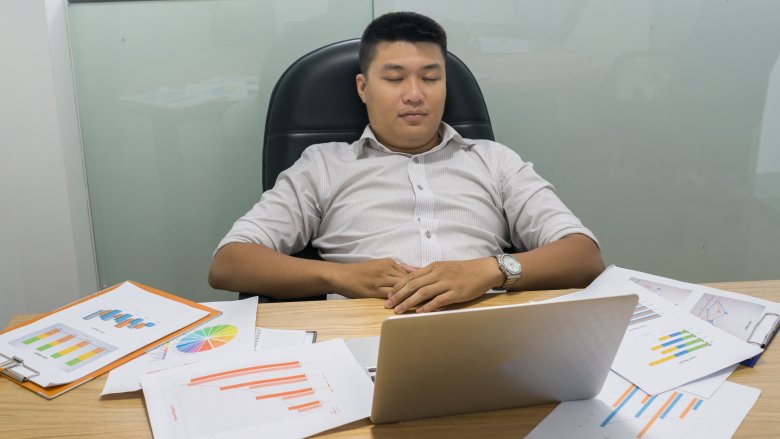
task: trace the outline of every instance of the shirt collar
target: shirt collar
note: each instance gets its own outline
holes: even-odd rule
[[[474,145],[473,141],[464,138],[453,128],[445,122],[440,122],[439,131],[438,131],[442,141],[436,146],[430,150],[421,154],[428,154],[439,150],[445,147],[451,141],[465,146]],[[392,151],[378,141],[369,123],[364,130],[361,136],[357,141],[359,148],[371,148],[393,154],[401,154],[410,155],[412,154]]]

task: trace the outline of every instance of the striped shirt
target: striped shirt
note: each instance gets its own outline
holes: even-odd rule
[[[293,254],[303,249],[310,240],[325,261],[354,262],[388,257],[413,266],[424,266],[434,261],[471,259],[498,254],[513,245],[522,251],[533,249],[573,233],[580,233],[595,238],[557,197],[552,186],[535,172],[531,163],[523,161],[514,151],[496,141],[464,139],[451,127],[442,122],[440,129],[441,143],[429,151],[415,155],[391,151],[379,143],[369,126],[356,142],[315,144],[307,148],[295,164],[279,175],[274,188],[265,192],[249,212],[236,221],[217,249],[231,242],[258,243],[285,254]]]

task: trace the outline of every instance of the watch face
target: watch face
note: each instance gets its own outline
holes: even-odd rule
[[[515,275],[521,273],[521,268],[519,262],[512,256],[507,255],[502,258],[502,264],[506,270]]]

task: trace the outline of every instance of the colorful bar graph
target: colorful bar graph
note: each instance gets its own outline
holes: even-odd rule
[[[218,380],[259,373],[270,371],[293,369],[301,367],[298,361],[289,362],[266,364],[215,373],[199,377],[192,378],[188,384],[190,386]]]
[[[301,389],[283,392],[280,392],[271,394],[259,395],[254,398],[257,400],[267,399],[274,398],[278,398],[291,395],[300,394],[313,391],[314,390],[310,387]]]
[[[85,346],[89,345],[89,343],[85,341],[82,341],[65,349],[61,351],[55,353],[50,356],[53,358],[58,358],[62,356],[66,355],[79,349]]]
[[[648,364],[651,366],[655,366],[662,363],[700,349],[710,346],[710,343],[704,343],[682,351],[676,353],[666,357],[664,357],[658,360],[653,361]]]
[[[643,405],[640,409],[636,414],[634,417],[639,418],[654,401],[656,399],[657,395],[649,396],[648,394],[642,401]]]
[[[297,379],[280,382],[274,382],[263,384],[252,385],[247,388],[249,389],[255,389],[264,387],[268,387],[280,385],[289,384],[307,381],[306,377],[298,379]]]
[[[100,318],[105,321],[106,321],[112,318],[121,312],[120,310],[110,310],[110,311],[106,313],[101,315]]]
[[[313,401],[306,403],[302,404],[288,407],[288,410],[297,410],[301,412],[321,407],[321,403],[318,401]]]
[[[694,406],[697,407],[699,406],[702,400],[697,398],[693,398],[692,400],[686,407],[681,414],[680,413],[679,419],[684,419],[692,408],[695,410]]]
[[[99,347],[98,347],[78,357],[72,359],[66,362],[67,366],[73,366],[103,351],[103,349]]]
[[[36,349],[39,351],[43,351],[74,338],[74,336],[69,334],[57,340],[51,342],[47,344],[41,346]]]
[[[674,392],[667,400],[664,404],[655,414],[645,426],[639,433],[636,437],[641,439],[653,424],[661,415],[678,395],[678,392]]]
[[[664,419],[671,411],[674,407],[679,401],[682,398],[683,394],[681,393],[677,395],[677,396],[662,414],[659,419]]]
[[[697,344],[701,342],[703,342],[703,340],[699,338],[695,338],[697,339],[684,343],[680,344],[664,350],[660,353],[665,354],[689,346]]]
[[[601,427],[605,427],[614,417],[628,402],[637,392],[638,388],[634,385],[630,385],[624,393],[618,398],[613,405],[614,409],[604,420],[600,425]]]
[[[310,391],[297,394],[294,394],[282,397],[282,399],[287,400],[299,398],[307,396],[314,395],[314,391],[312,390]]]
[[[23,341],[22,343],[26,345],[32,344],[32,343],[60,332],[59,329],[55,328],[50,330],[33,337]]]
[[[135,317],[129,313],[124,313],[123,311],[115,309],[111,309],[109,310],[100,310],[83,317],[84,320],[89,320],[98,317],[102,320],[105,321],[113,320],[115,323],[114,327],[120,328],[127,327],[130,329],[138,329],[155,326],[156,324],[152,322],[145,322],[144,318]]]
[[[678,337],[674,339],[652,347],[652,350],[657,350],[670,345],[695,336],[695,335],[690,333],[686,330],[679,332],[674,334],[670,336],[671,335],[664,336],[659,338],[659,341],[667,340],[673,337]]]
[[[305,379],[307,375],[303,374],[293,375],[284,377],[280,377],[267,379],[248,382],[219,387],[220,390],[228,390],[243,387],[261,387],[265,384],[274,384],[287,383],[293,380]]]
[[[682,330],[674,333],[662,336],[657,340],[664,342],[660,344],[650,348],[655,351],[660,350],[660,354],[664,355],[670,353],[672,355],[665,356],[657,360],[651,361],[648,365],[654,366],[679,357],[711,345],[694,334],[686,330]]]

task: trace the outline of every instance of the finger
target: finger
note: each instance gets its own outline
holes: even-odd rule
[[[404,271],[405,274],[409,274],[412,273],[420,268],[420,267],[413,266],[406,264],[400,264],[400,266]]]
[[[421,287],[408,298],[393,308],[398,315],[421,304],[432,300],[439,295],[449,291],[449,287],[442,282],[438,282],[427,286]]]
[[[378,294],[374,297],[385,299],[389,298],[390,292],[391,294],[392,288],[390,287],[380,287],[378,290]]]
[[[423,276],[421,278],[417,272],[406,276],[395,285],[392,290],[385,305],[388,309],[393,308],[413,294],[420,288],[435,282],[435,278]]]
[[[456,292],[452,290],[447,291],[434,297],[427,303],[419,307],[417,307],[416,312],[418,313],[422,313],[434,311],[454,303],[459,302],[455,299],[456,295]]]

